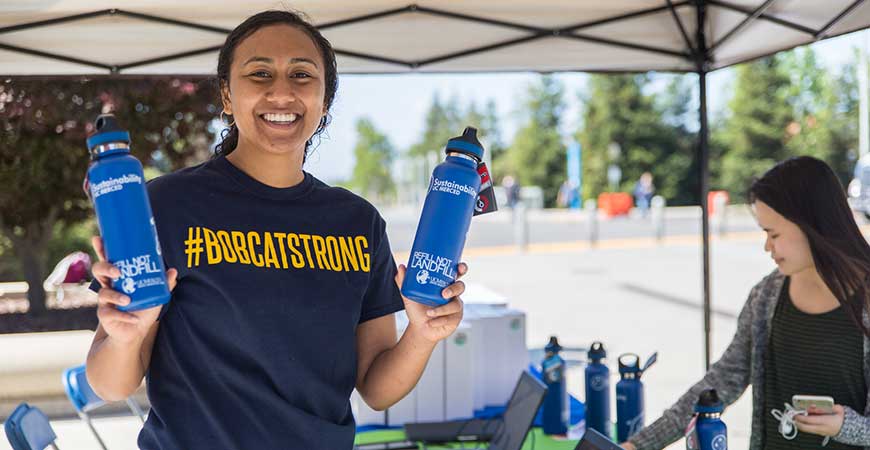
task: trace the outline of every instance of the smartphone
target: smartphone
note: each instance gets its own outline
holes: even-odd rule
[[[794,395],[792,398],[792,404],[795,409],[806,411],[812,406],[814,406],[816,414],[833,414],[834,399],[829,396],[799,395]]]

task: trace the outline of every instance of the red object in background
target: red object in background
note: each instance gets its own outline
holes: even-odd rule
[[[81,283],[89,280],[91,263],[90,257],[87,253],[81,252],[75,252],[68,255],[59,262],[45,281],[49,286],[57,286],[63,283]]]
[[[598,208],[608,217],[613,217],[623,215],[628,215],[633,205],[632,197],[627,193],[617,192],[615,193],[601,193],[598,198]]]
[[[715,200],[716,196],[723,195],[725,200],[723,204],[728,205],[730,201],[730,197],[728,191],[719,190],[717,191],[709,191],[707,198],[708,212],[708,216],[711,216],[715,214]]]

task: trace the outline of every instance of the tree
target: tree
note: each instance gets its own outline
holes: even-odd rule
[[[500,159],[504,155],[505,147],[500,136],[499,119],[497,113],[495,102],[490,99],[487,103],[484,110],[480,111],[474,102],[469,104],[462,119],[453,135],[458,136],[464,129],[464,127],[469,126],[475,127],[478,131],[477,137],[483,145],[485,149],[485,158],[495,164],[496,159]],[[495,168],[490,168],[492,172]]]
[[[730,113],[716,138],[725,149],[722,157],[721,176],[717,184],[731,193],[733,198],[741,198],[753,178],[761,175],[777,162],[791,155],[787,145],[788,134],[794,134],[796,124],[794,110],[787,100],[790,88],[790,81],[784,70],[781,56],[773,56],[738,66],[734,94],[729,104]]]
[[[507,147],[502,140],[500,123],[500,119],[498,114],[496,102],[491,98],[486,104],[481,123],[481,127],[485,132],[486,139],[488,146],[487,150],[489,150],[494,165],[497,164],[496,161],[501,159],[505,154]]]
[[[545,205],[550,206],[554,205],[560,186],[567,177],[566,168],[566,150],[559,133],[561,117],[565,107],[563,97],[564,87],[552,76],[542,76],[540,80],[528,87],[525,101],[526,123],[517,133],[506,155],[508,170],[514,172],[522,185],[534,185],[543,188]],[[507,171],[501,175],[508,175]]]
[[[186,160],[186,155],[198,148],[197,141],[209,142],[202,124],[215,117],[204,98],[214,101],[217,97],[214,91],[198,90],[192,80],[163,79],[155,81],[102,79],[47,82],[21,79],[9,79],[0,86],[0,183],[4,188],[0,193],[0,232],[20,265],[22,273],[29,285],[30,313],[39,314],[45,311],[45,294],[42,284],[49,267],[50,244],[54,235],[64,236],[68,229],[92,216],[90,203],[81,189],[89,160],[84,138],[93,131],[92,120],[101,112],[115,112],[120,122],[131,131],[133,153],[146,165],[151,163],[160,144],[183,142],[180,148],[162,149],[174,168]]]
[[[690,172],[695,160],[692,134],[688,132],[683,124],[688,111],[687,101],[690,91],[684,79],[672,80],[661,99],[643,92],[650,80],[647,75],[592,75],[589,92],[583,99],[583,127],[577,137],[583,147],[583,191],[585,196],[594,198],[608,189],[607,170],[610,165],[617,165],[623,174],[620,189],[630,191],[643,172],[649,171],[653,174],[657,192],[673,204],[689,204],[697,202],[696,173]],[[609,149],[619,149],[618,155]]]
[[[455,119],[450,116],[448,109],[444,104],[443,106],[437,93],[436,93],[426,114],[424,131],[421,140],[409,148],[408,155],[414,157],[425,156],[428,152],[437,151],[443,149],[448,139],[456,133],[454,125]]]
[[[794,111],[795,118],[787,129],[787,147],[791,156],[810,155],[826,161],[839,176],[844,185],[850,180],[854,163],[857,156],[858,91],[854,65],[847,65],[839,76],[835,77],[820,65],[812,48],[804,48],[783,54],[784,63],[791,78],[791,84],[787,98]]]
[[[365,196],[382,199],[395,194],[395,184],[392,178],[391,169],[395,153],[393,146],[385,135],[378,131],[369,119],[362,118],[357,121],[356,126],[358,138],[354,150],[356,161],[350,186]]]

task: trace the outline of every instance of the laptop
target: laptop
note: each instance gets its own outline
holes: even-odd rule
[[[587,428],[582,438],[574,450],[621,450],[622,448],[594,429]]]
[[[405,425],[406,436],[409,441],[431,443],[459,442],[463,441],[490,442],[488,450],[520,450],[527,434],[542,403],[547,389],[543,383],[525,370],[521,375],[506,408],[502,418],[490,419],[476,419],[429,423],[410,423]]]

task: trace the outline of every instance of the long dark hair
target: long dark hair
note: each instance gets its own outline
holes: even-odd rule
[[[312,137],[306,142],[305,156],[307,156],[315,138],[319,138],[331,121],[330,109],[334,100],[338,87],[337,66],[334,51],[329,41],[312,25],[308,22],[302,13],[278,10],[268,10],[254,15],[248,18],[229,33],[219,53],[216,79],[218,91],[222,93],[222,88],[229,86],[230,78],[230,69],[236,47],[247,37],[262,27],[277,24],[286,24],[296,27],[306,33],[313,41],[319,50],[325,66],[325,84],[324,109],[326,113]],[[216,147],[216,156],[225,156],[232,152],[238,144],[239,132],[237,126],[233,123],[230,127],[222,132],[221,141]]]
[[[762,201],[788,220],[798,225],[808,239],[815,267],[822,279],[864,334],[870,337],[870,331],[863,321],[863,309],[868,306],[868,280],[870,276],[870,247],[860,231],[848,204],[844,189],[834,172],[824,161],[808,156],[802,156],[783,160],[751,184],[748,194],[749,202]]]

